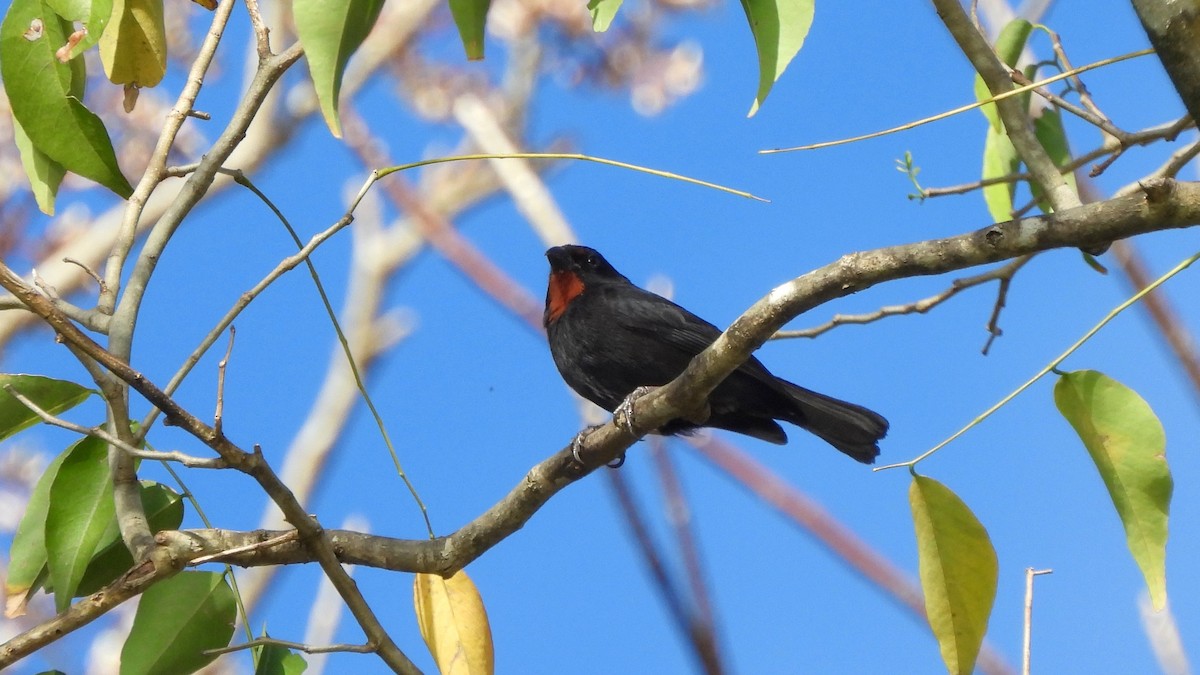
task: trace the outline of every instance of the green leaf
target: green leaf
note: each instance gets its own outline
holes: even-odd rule
[[[51,582],[55,590],[56,609],[60,612],[68,607],[90,561],[95,554],[109,524],[114,518],[113,488],[107,457],[107,444],[89,436],[79,441],[69,450],[52,483],[45,525],[45,541]]]
[[[1080,437],[1099,471],[1125,529],[1128,547],[1144,577],[1155,608],[1162,609],[1167,601],[1165,566],[1169,507],[1173,488],[1173,481],[1165,456],[1165,431],[1151,408],[1136,392],[1099,372],[1084,370],[1067,373],[1058,379],[1054,392],[1056,405]]]
[[[491,0],[449,0],[450,9],[461,38],[467,58],[472,61],[484,59],[484,40],[486,17]]]
[[[942,657],[949,672],[955,675],[968,675],[973,672],[975,661],[986,631],[997,588],[998,566],[996,554],[985,529],[966,505],[949,489],[935,480],[915,475],[909,494],[918,545],[919,569],[929,623],[939,643]]]
[[[1027,20],[1018,18],[1013,20],[1002,29],[997,39],[995,47],[998,55],[1005,64],[1011,67],[1015,65],[1024,48],[1033,27]],[[989,103],[982,106],[980,110],[988,120],[992,128],[999,133],[1004,129],[995,103]],[[981,101],[991,98],[992,94],[980,76],[976,73],[974,88],[976,100]],[[1028,102],[1028,96],[1024,99]]]
[[[1062,120],[1061,115],[1056,109],[1044,108],[1034,122],[1035,133],[1040,143],[1056,166],[1060,169],[1069,165],[1072,159]],[[1051,213],[1053,209],[1049,202],[1045,199],[1040,185],[1035,181],[1031,181],[1030,185],[1033,196],[1037,201],[1040,209],[1045,213]],[[1073,170],[1062,174],[1064,179],[1073,191],[1077,193],[1077,186]]]
[[[70,49],[69,57],[74,58],[85,52],[99,41],[113,13],[113,0],[45,0],[47,4],[61,17],[69,21],[83,23],[87,33]]]
[[[133,567],[134,563],[132,556],[121,538],[115,517],[110,523],[97,547],[97,552],[90,561],[75,593],[76,597],[90,595],[115,580]],[[179,528],[184,516],[184,505],[181,495],[165,485],[151,481],[141,481],[141,501],[152,532]]]
[[[217,655],[203,655],[204,651],[227,646],[233,633],[236,614],[234,595],[223,575],[215,572],[185,571],[149,588],[140,600],[131,630],[122,650],[119,674],[127,675],[191,673],[214,660]]]
[[[279,645],[268,644],[253,648],[257,655],[254,675],[300,675],[307,669],[307,663],[301,655]]]
[[[73,59],[65,65],[55,58],[55,51],[64,44],[73,27],[59,17],[42,0],[14,0],[0,26],[0,72],[14,117],[21,125],[34,147],[70,171],[97,182],[124,198],[129,197],[133,189],[121,173],[111,142],[102,121],[83,105],[84,64],[82,59]]]
[[[40,210],[47,215],[55,215],[55,198],[66,171],[64,167],[34,146],[19,123],[13,118],[13,130],[14,140],[19,152],[25,173],[30,183],[33,194]]]
[[[1007,135],[989,126],[987,130],[983,158],[982,178],[986,180],[1011,175],[1017,172],[1021,163],[1015,148]],[[982,191],[988,210],[995,222],[1003,222],[1012,219],[1015,182],[1006,182],[983,186]]]
[[[756,97],[747,116],[753,116],[763,104],[775,82],[779,79],[790,62],[800,49],[813,22],[814,0],[742,0],[742,5],[754,38],[758,57],[760,77]]]
[[[41,421],[37,415],[3,388],[8,385],[44,410],[55,415],[74,407],[88,398],[93,391],[73,382],[34,375],[14,374],[0,374],[0,441]]]
[[[592,18],[594,32],[605,32],[611,24],[624,0],[589,0],[587,5]]]
[[[163,10],[163,0],[112,0],[111,23],[104,31],[99,40],[101,61],[108,79],[116,84],[152,87],[160,82],[165,72],[167,51]]]
[[[342,79],[346,63],[371,30],[383,5],[383,0],[349,0],[332,3],[321,0],[294,0],[293,11],[297,32],[304,49],[315,90],[323,115],[333,135],[340,138],[341,132],[338,101]]]
[[[45,541],[45,527],[50,497],[50,489],[62,463],[76,446],[72,446],[55,457],[35,485],[11,545],[5,587],[8,600],[5,609],[5,616],[12,618],[24,614],[27,600],[45,581],[47,559]]]

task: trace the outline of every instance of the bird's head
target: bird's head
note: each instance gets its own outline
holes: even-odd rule
[[[546,253],[551,268],[547,292],[544,322],[546,326],[558,319],[570,303],[578,297],[590,285],[608,282],[629,283],[628,279],[622,275],[598,252],[591,248],[577,245],[565,245],[550,248]]]

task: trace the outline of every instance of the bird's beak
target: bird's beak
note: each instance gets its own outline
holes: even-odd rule
[[[551,269],[556,270],[561,270],[568,269],[570,265],[570,260],[569,256],[564,248],[560,246],[556,246],[548,249],[545,254],[550,264]]]

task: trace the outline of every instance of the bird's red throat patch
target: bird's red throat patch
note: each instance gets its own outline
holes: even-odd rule
[[[576,273],[569,271],[556,271],[551,273],[548,286],[547,305],[549,320],[554,321],[560,317],[574,299],[584,291],[584,285],[582,280]]]

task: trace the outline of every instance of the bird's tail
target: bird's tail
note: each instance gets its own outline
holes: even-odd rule
[[[795,404],[795,415],[784,419],[803,428],[823,439],[845,454],[862,463],[871,464],[880,453],[878,441],[886,435],[890,424],[884,417],[864,407],[821,394],[784,381],[786,392]]]

